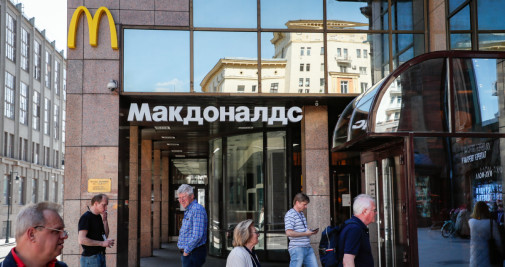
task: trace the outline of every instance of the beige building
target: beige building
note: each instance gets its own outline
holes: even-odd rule
[[[34,27],[35,18],[28,19],[23,14],[22,4],[14,5],[10,0],[0,0],[0,7],[0,41],[0,82],[2,86],[0,92],[0,128],[3,132],[0,136],[1,149],[0,158],[0,189],[3,194],[0,200],[1,206],[0,218],[2,222],[2,231],[0,236],[5,237],[8,220],[12,222],[21,206],[31,202],[50,201],[62,203],[64,183],[63,163],[65,152],[66,73],[66,60],[62,51],[55,50],[55,43],[48,40],[45,35],[45,30],[41,31]],[[12,226],[9,231],[11,238],[14,234]]]

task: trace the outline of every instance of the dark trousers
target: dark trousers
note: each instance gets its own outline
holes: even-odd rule
[[[201,247],[196,248],[187,256],[185,256],[181,255],[182,266],[185,267],[198,267],[202,266],[205,262],[206,258],[206,247],[204,246],[199,246]]]

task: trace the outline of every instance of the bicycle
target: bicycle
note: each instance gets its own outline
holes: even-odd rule
[[[451,220],[447,220],[449,221],[445,221],[441,229],[441,233],[444,238],[447,238],[452,236],[455,234],[456,230],[454,222]]]

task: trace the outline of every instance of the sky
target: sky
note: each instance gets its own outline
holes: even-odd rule
[[[10,0],[14,3],[23,3],[25,17],[29,18],[35,17],[35,27],[41,31],[45,29],[46,31],[46,38],[50,41],[56,41],[56,47],[58,51],[64,50],[66,54],[67,21],[67,0]]]

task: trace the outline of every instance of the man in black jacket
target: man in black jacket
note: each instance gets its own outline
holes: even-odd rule
[[[19,213],[16,219],[16,247],[12,249],[5,259],[0,265],[2,267],[14,267],[18,266],[35,267],[68,267],[65,263],[57,261],[56,257],[61,254],[63,247],[64,240],[68,238],[68,232],[64,230],[64,223],[59,213],[61,206],[55,203],[47,202],[42,202],[34,204],[30,204],[24,207]]]

